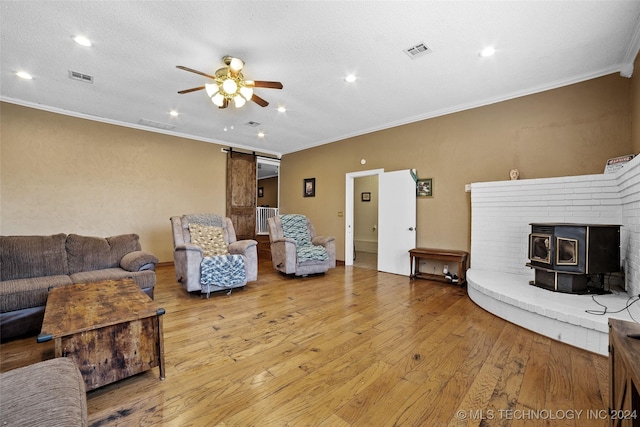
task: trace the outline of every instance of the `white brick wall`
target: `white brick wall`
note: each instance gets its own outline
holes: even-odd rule
[[[626,288],[630,295],[640,294],[640,155],[616,173],[553,178],[477,183],[471,185],[472,218],[471,231],[471,265],[473,269],[526,275],[533,279],[534,271],[525,265],[529,261],[527,250],[531,222],[559,222],[621,225],[621,262],[626,272]]]
[[[622,211],[622,223],[626,232],[625,234],[621,235],[621,247],[627,250],[623,258],[623,266],[625,271],[626,289],[630,295],[636,295],[640,294],[640,156],[637,156],[632,162],[617,173],[617,180]]]

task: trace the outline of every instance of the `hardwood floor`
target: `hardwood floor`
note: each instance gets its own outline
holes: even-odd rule
[[[608,404],[608,359],[543,337],[487,313],[468,298],[464,289],[448,284],[408,278],[355,267],[336,267],[323,276],[291,278],[278,274],[267,261],[259,264],[259,280],[231,293],[214,294],[208,299],[185,293],[175,280],[173,267],[158,267],[155,302],[166,310],[164,321],[166,380],[159,381],[157,368],[88,393],[89,423],[94,426],[500,426],[607,426],[605,415]],[[53,357],[53,343],[36,344],[34,337],[0,344],[0,372]]]

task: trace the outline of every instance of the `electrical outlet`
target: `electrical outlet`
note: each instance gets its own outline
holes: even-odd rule
[[[445,274],[445,276],[448,272],[448,265],[444,265],[443,270],[443,274]]]

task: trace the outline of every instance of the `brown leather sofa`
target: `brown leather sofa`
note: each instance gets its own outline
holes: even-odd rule
[[[41,327],[49,288],[76,283],[84,283],[131,278],[152,298],[156,280],[155,273],[155,266],[158,260],[153,254],[141,250],[138,234],[128,234],[104,238],[69,234],[58,234],[47,236],[0,236],[0,338],[3,342],[14,338],[38,334]]]

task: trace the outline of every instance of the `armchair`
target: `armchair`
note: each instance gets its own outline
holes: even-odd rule
[[[208,293],[213,291],[228,290],[232,288],[245,286],[247,282],[256,281],[258,269],[257,250],[257,240],[247,240],[237,241],[236,235],[231,219],[212,214],[174,216],[170,218],[173,233],[174,255],[176,278],[188,292],[199,291]],[[201,284],[203,261],[208,257],[209,265],[205,260],[205,273],[218,273],[226,276],[226,272],[239,268],[237,263],[233,265],[218,261],[223,258],[218,256],[224,254],[235,255],[235,260],[241,258],[244,265],[244,272],[239,282],[231,280],[226,283]],[[210,239],[212,246],[204,248],[192,242],[197,238],[191,233],[202,233],[202,230],[210,231],[216,234],[217,239]]]
[[[335,237],[317,236],[313,225],[305,215],[278,215],[267,220],[273,267],[285,274],[293,274],[297,276],[305,276],[309,274],[323,273],[336,266],[335,251]]]

